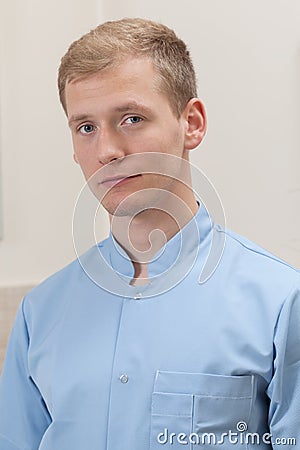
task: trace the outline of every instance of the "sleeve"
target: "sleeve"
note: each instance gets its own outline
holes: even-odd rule
[[[23,310],[24,304],[24,299],[19,308],[11,335],[7,349],[2,375],[0,379],[0,450],[37,450],[44,434],[51,422],[51,418],[40,393],[37,387],[30,376],[28,365],[28,357],[29,337]]]
[[[271,438],[274,450],[284,447],[286,449],[296,449],[300,444],[300,289],[298,288],[292,291],[284,303],[279,316],[276,327],[274,337],[274,347],[275,351],[274,368],[273,376],[268,388],[267,392],[270,399],[269,422]]]

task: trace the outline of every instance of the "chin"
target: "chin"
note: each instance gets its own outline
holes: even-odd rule
[[[143,210],[146,208],[141,209],[136,207],[136,205],[128,205],[124,206],[108,204],[102,203],[102,204],[104,208],[111,216],[122,217],[129,217],[133,218]]]
[[[140,213],[145,210],[154,208],[157,203],[157,199],[152,198],[148,195],[143,194],[143,195],[136,193],[122,198],[117,199],[107,198],[103,198],[102,205],[110,215],[120,217],[125,217],[125,216],[133,218]]]

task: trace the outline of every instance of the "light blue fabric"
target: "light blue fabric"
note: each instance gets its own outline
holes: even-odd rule
[[[219,446],[183,444],[184,435],[214,433],[217,439],[230,430],[235,433],[239,422],[247,423],[247,433],[272,433],[272,441],[283,438],[296,438],[300,446],[300,279],[297,271],[251,242],[218,226],[212,226],[206,211],[202,205],[193,221],[199,229],[199,236],[194,235],[191,222],[183,229],[186,236],[180,257],[182,233],[177,234],[150,264],[151,283],[143,287],[129,286],[129,280],[133,273],[132,264],[111,236],[82,257],[48,279],[28,294],[21,304],[11,336],[0,384],[0,450],[145,450],[193,448],[210,449]],[[213,230],[219,238],[226,236],[224,253],[216,271],[204,284],[198,280],[211,246]],[[268,442],[231,444],[226,437],[223,449],[263,449],[272,448]],[[123,296],[112,294],[106,288],[112,282],[114,291],[123,292]],[[99,285],[104,276],[106,282],[104,290]],[[285,444],[286,450],[299,447]],[[119,274],[113,276],[109,264]],[[180,273],[180,280],[176,283],[176,273]],[[170,283],[177,284],[170,290]]]

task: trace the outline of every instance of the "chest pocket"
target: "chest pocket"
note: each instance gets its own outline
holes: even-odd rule
[[[195,448],[210,449],[215,446],[221,446],[238,450],[247,449],[241,434],[249,424],[251,414],[252,402],[255,396],[256,384],[254,375],[236,376],[228,376],[197,373],[188,373],[157,371],[154,390],[152,397],[150,450],[154,450],[170,448],[174,450]],[[233,443],[227,439],[230,431],[237,434],[230,439],[239,441]]]

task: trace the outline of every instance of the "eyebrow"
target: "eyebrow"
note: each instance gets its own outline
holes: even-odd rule
[[[114,110],[114,111],[119,112],[125,112],[131,110],[138,110],[148,113],[151,111],[148,107],[140,103],[134,102],[136,101],[132,101],[120,106],[116,107]]]
[[[115,107],[113,110],[113,112],[123,113],[127,111],[132,111],[136,110],[138,112],[145,112],[143,113],[148,114],[152,111],[148,107],[142,104],[138,103],[134,101],[132,101],[123,105]],[[72,123],[87,120],[91,120],[92,115],[86,114],[79,114],[77,115],[72,115],[68,121],[69,127]]]
[[[69,126],[73,123],[76,122],[83,121],[91,118],[90,117],[88,114],[80,114],[78,115],[72,115],[69,120],[68,122]]]

